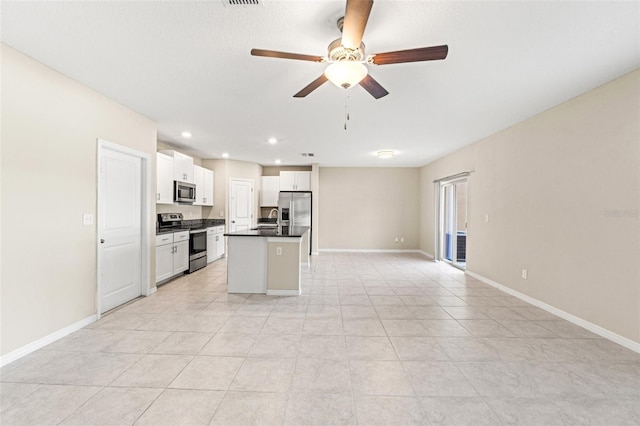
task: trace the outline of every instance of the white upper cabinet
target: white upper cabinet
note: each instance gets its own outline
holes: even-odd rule
[[[193,205],[208,206],[213,206],[214,190],[213,191],[214,183],[214,172],[208,169],[195,165],[194,168],[194,182],[196,186],[196,200]]]
[[[261,180],[261,184],[260,207],[276,207],[278,204],[279,193],[280,187],[280,177],[276,176],[262,176]]]
[[[311,172],[303,171],[280,171],[280,183],[279,185],[280,191],[311,191]]]
[[[157,153],[157,171],[156,204],[171,204],[174,202],[173,197],[173,158],[167,155],[161,153]]]
[[[190,183],[194,183],[194,169],[193,158],[181,153],[177,151],[169,150],[161,151],[161,152],[172,157],[173,157],[173,176],[174,180],[184,182]]]

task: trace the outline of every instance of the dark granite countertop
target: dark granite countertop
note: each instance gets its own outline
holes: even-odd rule
[[[301,237],[306,232],[310,230],[310,227],[304,226],[279,226],[276,228],[271,228],[251,229],[229,233],[225,233],[224,236],[231,237]]]
[[[174,228],[160,229],[156,228],[156,235],[186,231],[198,229],[205,229],[210,227],[221,226],[225,225],[225,219],[197,219],[193,220],[183,220],[181,226]]]

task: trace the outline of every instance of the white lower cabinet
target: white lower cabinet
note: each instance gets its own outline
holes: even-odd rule
[[[207,228],[207,263],[210,263],[220,258],[225,254],[224,233],[224,225]]]
[[[181,232],[156,235],[156,283],[167,279],[189,269],[189,231],[182,231]]]

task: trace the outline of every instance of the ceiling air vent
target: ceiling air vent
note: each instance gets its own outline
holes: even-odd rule
[[[300,154],[304,157],[314,157],[314,153],[302,153]]]
[[[251,6],[264,5],[265,0],[222,0],[223,4],[226,6]]]

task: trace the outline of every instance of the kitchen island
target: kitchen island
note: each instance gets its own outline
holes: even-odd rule
[[[308,242],[310,228],[306,226],[279,226],[275,228],[250,229],[223,234],[227,237],[227,280],[229,293],[257,293],[261,294],[285,296],[299,295],[301,291],[301,264],[309,265]]]

